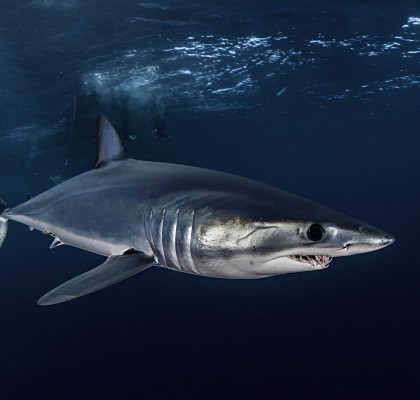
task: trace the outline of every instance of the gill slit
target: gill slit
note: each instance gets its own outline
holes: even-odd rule
[[[156,263],[159,264],[159,257],[158,250],[156,247],[153,232],[153,208],[150,209],[149,218],[149,222],[147,225],[147,231],[149,243],[153,251],[155,260]]]
[[[192,250],[191,246],[192,244],[194,227],[195,219],[195,210],[194,208],[192,212],[191,225],[189,231],[188,250],[188,252],[190,260],[190,267],[192,271],[196,274],[200,274],[200,273],[197,269],[193,258],[192,255]]]
[[[178,253],[176,244],[176,240],[178,233],[179,225],[178,227],[178,222],[180,209],[178,207],[175,211],[176,215],[173,231],[173,238],[170,240],[174,242],[170,244],[173,246],[173,247],[175,255],[175,259],[177,263],[177,266],[179,270],[183,271],[183,269],[181,261],[179,258],[179,254]]]
[[[161,254],[165,265],[167,265],[165,253],[163,243],[163,229],[165,220],[166,208],[163,208],[162,211],[162,216],[160,220],[159,233],[158,237],[160,248],[160,252]]]

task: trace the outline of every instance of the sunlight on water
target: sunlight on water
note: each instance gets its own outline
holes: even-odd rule
[[[409,17],[405,25],[403,25],[403,28],[408,28],[415,25],[420,25],[420,18],[418,17]]]
[[[190,8],[188,16],[175,12],[180,3],[142,3],[135,6],[135,13],[129,12],[120,19],[114,17],[113,13],[99,13],[89,9],[89,3],[72,0],[34,0],[29,7],[53,13],[54,17],[49,24],[35,24],[33,28],[37,33],[24,51],[12,57],[3,45],[2,69],[6,77],[13,76],[16,81],[5,78],[1,86],[2,105],[5,110],[15,102],[11,98],[25,77],[50,76],[51,71],[56,71],[55,86],[32,87],[22,82],[19,93],[25,93],[25,102],[20,103],[25,109],[26,122],[39,126],[39,117],[31,114],[38,106],[51,112],[55,119],[39,130],[46,132],[68,128],[74,95],[78,101],[78,114],[82,109],[83,99],[95,95],[102,109],[109,110],[124,104],[125,112],[140,115],[142,110],[162,115],[168,110],[179,112],[218,112],[251,109],[257,104],[270,103],[276,98],[286,99],[295,96],[305,103],[318,99],[332,101],[353,98],[369,101],[374,94],[407,89],[418,86],[418,73],[415,68],[420,52],[419,30],[420,18],[413,15],[403,18],[386,34],[379,35],[367,30],[330,32],[310,27],[310,10],[304,24],[295,24],[294,20],[283,26],[286,30],[257,28],[246,31],[207,29],[199,28],[201,18],[210,18],[205,22],[223,21],[222,14],[207,14],[200,4]],[[351,70],[350,65],[392,65],[401,60],[403,66],[397,75],[375,76],[378,68],[373,68],[368,77],[358,73],[358,68]],[[28,132],[18,119],[5,128],[12,133],[2,137],[21,136]],[[96,23],[112,24],[113,31],[106,30],[106,40],[96,40]],[[61,22],[56,18],[64,12],[73,29],[61,29]],[[18,63],[22,57],[46,59],[50,62]],[[49,95],[58,110],[38,104],[40,98],[48,102]],[[243,20],[235,13],[224,16],[238,22]],[[42,44],[41,50],[31,53],[30,49],[35,47]],[[177,34],[165,34],[168,25]],[[55,48],[61,55],[50,58]],[[83,38],[83,46],[73,45]],[[331,71],[334,79],[333,83],[328,83]],[[321,13],[322,19],[328,14]]]

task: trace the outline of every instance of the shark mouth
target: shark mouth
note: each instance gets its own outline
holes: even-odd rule
[[[325,268],[329,266],[329,265],[333,259],[332,257],[321,255],[302,255],[300,256],[289,256],[290,259],[300,262],[312,265],[312,266],[317,267]]]

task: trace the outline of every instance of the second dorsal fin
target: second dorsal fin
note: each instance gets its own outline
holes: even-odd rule
[[[121,139],[113,126],[109,121],[105,115],[99,115],[96,120],[98,140],[97,147],[97,158],[94,165],[94,168],[99,168],[111,162],[115,162],[123,160],[127,158],[126,151]]]

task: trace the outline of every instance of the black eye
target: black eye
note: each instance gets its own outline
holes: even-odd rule
[[[312,241],[318,241],[322,239],[325,233],[325,232],[322,226],[318,224],[312,224],[308,229],[307,233],[307,237]]]

